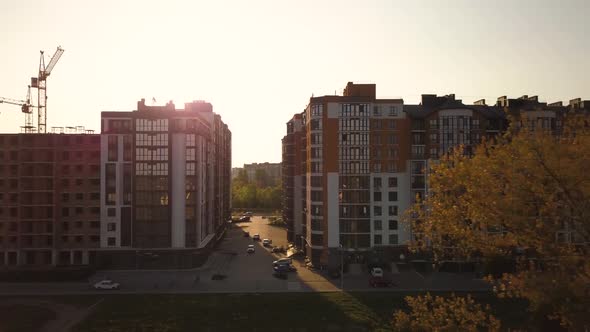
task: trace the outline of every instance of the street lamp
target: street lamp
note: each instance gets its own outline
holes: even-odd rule
[[[339,244],[341,263],[341,277],[341,291],[344,291],[344,287],[343,272],[343,259],[344,249],[342,245],[343,244]]]

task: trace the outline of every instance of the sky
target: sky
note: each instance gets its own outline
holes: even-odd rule
[[[47,63],[59,44],[66,50],[48,80],[47,127],[81,125],[100,132],[100,111],[131,111],[142,97],[161,106],[172,99],[179,108],[191,100],[208,100],[232,132],[233,167],[252,162],[281,162],[281,139],[285,133],[287,120],[305,108],[312,95],[341,94],[347,82],[376,83],[378,98],[403,98],[405,103],[418,103],[421,93],[454,94],[468,103],[485,97],[492,104],[498,96],[539,95],[540,100],[551,102],[581,97],[590,100],[590,4],[585,0],[508,0],[492,1],[454,0],[417,0],[413,1],[381,0],[247,0],[174,1],[124,0],[83,1],[75,0],[0,0],[0,97],[24,99],[30,78],[37,75],[40,50],[44,50]],[[16,106],[0,104],[0,132],[19,132],[25,117]]]

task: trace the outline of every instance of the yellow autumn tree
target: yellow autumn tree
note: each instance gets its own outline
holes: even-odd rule
[[[429,293],[424,296],[410,297],[406,297],[406,301],[409,307],[409,313],[399,310],[395,312],[392,322],[392,327],[394,331],[407,331],[418,332],[425,331],[446,332],[467,331],[471,332],[482,331],[499,331],[500,327],[500,323],[494,316],[489,313],[490,309],[488,306],[484,307],[478,304],[470,297],[459,297],[452,295],[449,297],[432,297]]]
[[[437,259],[453,257],[485,259],[497,257],[509,258],[517,263],[514,271],[495,279],[490,277],[499,296],[523,297],[529,300],[532,310],[545,313],[552,319],[559,319],[562,326],[576,330],[590,327],[590,266],[587,246],[590,228],[590,130],[587,118],[576,116],[565,121],[563,130],[558,134],[513,127],[504,135],[496,140],[482,143],[471,157],[463,155],[460,146],[431,167],[428,183],[430,192],[424,201],[417,203],[406,216],[417,239],[413,245],[414,249],[432,251]]]

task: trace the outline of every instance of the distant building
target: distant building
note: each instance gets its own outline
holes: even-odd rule
[[[232,168],[232,179],[236,178],[242,170],[245,170],[249,181],[254,181],[256,178],[256,173],[259,169],[266,173],[271,184],[275,185],[279,183],[282,178],[282,167],[281,163],[273,163],[265,162],[263,163],[258,163],[246,164],[242,167],[236,167]]]
[[[231,133],[218,114],[213,113],[211,104],[202,102],[186,103],[184,109],[176,109],[172,103],[162,106],[146,106],[145,101],[141,100],[136,111],[126,112],[102,112],[101,163],[103,171],[101,209],[101,248],[126,250],[145,249],[193,249],[205,247],[213,241],[230,216]]]
[[[475,146],[485,137],[493,137],[508,129],[507,113],[515,116],[520,126],[541,130],[559,131],[564,117],[567,113],[590,109],[590,102],[574,98],[567,107],[559,103],[550,104],[539,102],[537,96],[514,98],[500,97],[495,105],[487,105],[483,99],[469,106],[453,96],[423,95],[419,105],[405,105],[402,99],[377,99],[375,84],[355,84],[349,81],[342,96],[329,96],[311,97],[305,111],[296,114],[287,123],[287,132],[282,140],[284,205],[283,217],[287,224],[289,241],[305,249],[314,264],[339,265],[340,250],[359,255],[378,247],[390,251],[401,250],[412,238],[412,230],[400,222],[401,215],[415,202],[416,197],[424,197],[428,191],[427,181],[429,165],[453,147],[464,145],[466,155],[473,153]]]
[[[100,136],[92,134],[48,134],[0,134],[0,266],[61,266],[93,264],[100,243]]]

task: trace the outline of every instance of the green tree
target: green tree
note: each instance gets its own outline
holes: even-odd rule
[[[567,121],[562,134],[557,137],[545,132],[513,128],[497,141],[485,142],[477,148],[473,157],[464,156],[459,147],[430,169],[429,186],[431,192],[427,198],[412,208],[406,217],[417,237],[413,245],[415,249],[432,250],[438,259],[453,256],[492,258],[502,256],[514,257],[517,262],[516,270],[498,279],[489,277],[500,297],[523,297],[529,300],[532,309],[560,321],[562,325],[576,331],[590,327],[590,263],[587,257],[587,246],[574,244],[588,242],[590,227],[590,173],[584,169],[590,165],[590,131],[587,120],[573,116]]]

